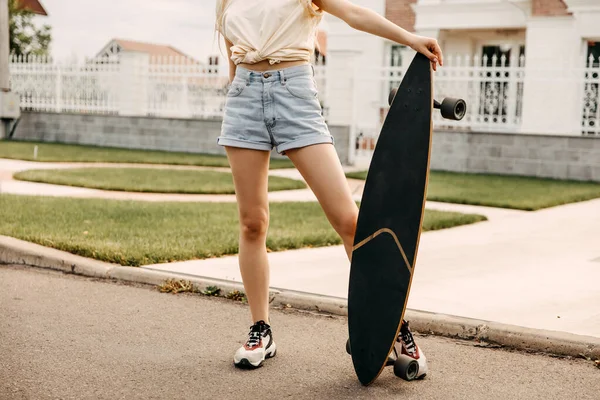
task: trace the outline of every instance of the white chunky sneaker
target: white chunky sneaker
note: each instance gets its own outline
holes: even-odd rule
[[[276,355],[276,347],[270,326],[261,320],[250,327],[250,331],[248,335],[248,339],[244,345],[238,349],[234,356],[234,363],[237,368],[249,368],[251,369],[261,367],[265,359],[273,357]]]

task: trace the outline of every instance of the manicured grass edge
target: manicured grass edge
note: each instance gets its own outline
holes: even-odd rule
[[[41,178],[35,175],[39,173],[44,174],[55,173],[59,176],[62,173],[71,169],[33,169],[15,173],[12,179],[21,181],[90,189],[117,192],[136,193],[167,194],[204,195],[230,195],[235,194],[232,175],[230,172],[213,171],[206,171],[200,170],[196,171],[172,169],[168,172],[173,174],[182,173],[197,173],[200,178],[203,173],[220,174],[231,177],[231,188],[220,190],[195,190],[191,189],[175,190],[168,190],[157,188],[141,188],[110,185],[99,184],[95,182],[90,183],[86,182],[79,183],[75,182],[69,182],[68,179],[58,178],[52,179]],[[302,181],[290,178],[275,176],[269,176],[269,192],[306,189],[306,184]],[[88,168],[94,172],[97,172],[105,169],[109,172],[110,168],[95,168],[91,166],[90,167],[74,168],[74,170],[84,170]],[[142,169],[147,170],[156,169],[164,173],[165,169],[148,167],[144,168],[133,167],[129,169]]]
[[[445,196],[433,195],[429,192],[427,196],[427,200],[453,204],[469,205],[527,211],[535,211],[570,204],[592,200],[600,197],[600,195],[590,194],[582,194],[565,199],[558,199],[554,198],[553,201],[548,201],[544,204],[533,206],[510,204],[511,200],[490,202],[473,199],[467,199],[449,195]],[[450,175],[463,176],[472,176],[496,178],[505,178],[517,180],[534,180],[542,182],[556,183],[568,185],[584,185],[588,184],[599,185],[596,181],[579,181],[530,176],[511,175],[505,174],[471,173],[464,173],[448,171],[435,170],[430,172]],[[366,180],[368,171],[358,171],[346,173],[346,177],[350,179],[362,180]],[[540,199],[537,203],[544,203]]]
[[[133,161],[121,160],[100,160],[86,161],[70,159],[62,160],[54,160],[34,159],[33,155],[25,157],[12,156],[9,154],[0,155],[0,158],[47,163],[88,163],[92,164],[97,163],[147,164],[166,165],[194,166],[217,167],[230,168],[229,164],[225,155],[202,153],[180,152],[182,151],[173,152],[162,150],[133,149],[117,147],[109,147],[97,145],[56,142],[43,142],[20,139],[0,139],[0,146],[3,142],[8,143],[18,143],[42,146],[63,146],[78,147],[84,149],[129,152],[136,154],[144,154],[167,155],[170,157],[175,157],[180,156],[184,159],[197,157],[212,160],[214,162],[195,162],[177,161],[162,163],[156,160],[137,160]],[[277,158],[271,157],[270,169],[279,169],[294,168],[293,162],[286,158]]]

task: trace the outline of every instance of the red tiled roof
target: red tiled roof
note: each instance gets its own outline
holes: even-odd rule
[[[17,0],[18,7],[22,9],[26,9],[36,14],[47,16],[48,15],[46,11],[42,5],[39,0]]]
[[[163,45],[120,39],[112,39],[97,56],[103,56],[106,50],[110,52],[110,47],[114,44],[118,45],[122,51],[129,52],[136,52],[145,53],[149,55],[151,59],[151,63],[164,63],[162,62],[178,63],[203,64],[192,57],[173,47],[168,45]]]
[[[120,39],[113,40],[125,51],[133,51],[147,53],[152,56],[164,56],[183,57],[190,58],[189,56],[175,48],[171,46],[140,42]]]

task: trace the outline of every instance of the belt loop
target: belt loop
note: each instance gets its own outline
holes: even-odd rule
[[[310,64],[311,66],[313,77],[315,76],[315,71],[314,66],[312,63]]]
[[[251,71],[248,71],[246,75],[246,86],[250,86],[251,83],[252,73]]]
[[[282,70],[279,71],[280,75],[280,80],[283,86],[284,85],[286,84],[286,79],[283,68]]]

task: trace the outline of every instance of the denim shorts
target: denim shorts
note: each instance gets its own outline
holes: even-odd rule
[[[303,65],[284,69],[261,72],[251,71],[241,67],[237,68],[235,77],[227,94],[223,123],[220,137],[216,140],[219,145],[267,151],[271,151],[275,147],[278,153],[283,154],[288,150],[317,144],[334,142],[322,115],[322,110],[318,97],[317,87],[314,78],[314,70],[311,65]]]

